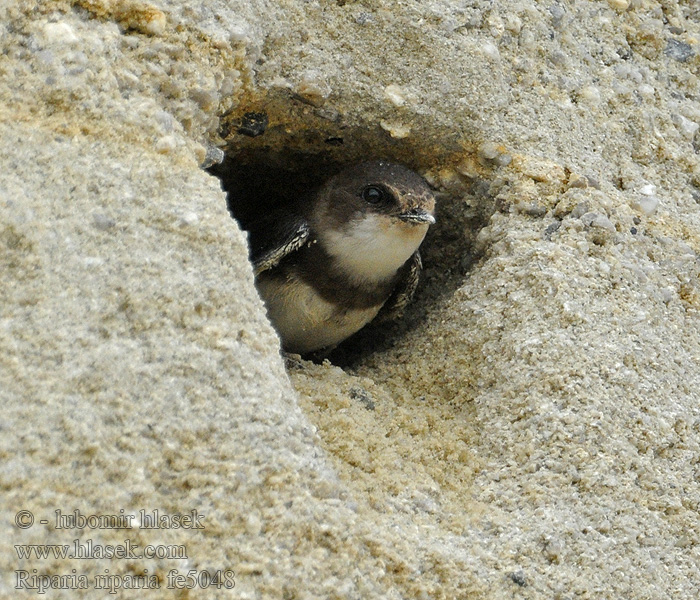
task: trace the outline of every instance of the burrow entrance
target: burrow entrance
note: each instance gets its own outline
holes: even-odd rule
[[[370,141],[368,131],[344,131],[343,135],[311,140],[306,149],[296,135],[287,147],[281,143],[279,131],[264,142],[264,131],[254,131],[254,137],[245,131],[228,139],[224,161],[207,169],[219,178],[226,193],[229,212],[244,230],[251,221],[283,205],[311,195],[324,181],[350,164],[375,159],[381,159],[402,164],[425,175],[433,188],[437,199],[436,214],[437,223],[431,227],[421,247],[423,271],[419,287],[403,318],[395,322],[371,323],[337,347],[327,358],[337,366],[350,367],[368,353],[390,348],[408,331],[424,319],[431,308],[446,299],[461,285],[477,258],[472,249],[475,236],[493,211],[493,199],[489,196],[489,181],[477,179],[465,180],[457,191],[442,188],[438,177],[430,177],[435,168],[421,151],[412,151],[410,145],[379,139]],[[372,148],[363,154],[357,148]]]

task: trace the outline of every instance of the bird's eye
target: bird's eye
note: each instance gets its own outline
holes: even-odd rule
[[[367,202],[371,204],[377,204],[385,200],[386,196],[386,192],[380,188],[376,186],[367,186],[362,192],[362,198]]]

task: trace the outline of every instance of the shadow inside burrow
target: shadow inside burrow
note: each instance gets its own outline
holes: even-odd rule
[[[310,198],[326,179],[341,171],[344,165],[332,159],[291,151],[282,155],[263,149],[249,149],[227,154],[222,163],[210,167],[208,171],[219,178],[227,195],[227,207],[231,215],[246,232],[251,223],[275,210],[293,205],[306,197]]]
[[[350,369],[369,354],[388,350],[397,344],[406,333],[424,321],[432,308],[438,306],[461,286],[478,257],[473,250],[475,237],[493,212],[493,199],[489,197],[489,181],[475,179],[466,181],[459,194],[449,193],[433,187],[436,198],[436,224],[431,226],[420,249],[423,262],[423,270],[417,292],[401,318],[394,321],[371,322],[328,354],[313,354],[303,357],[318,362],[326,358],[334,365]],[[309,153],[299,150],[274,151],[264,147],[229,150],[222,163],[208,168],[209,172],[219,178],[227,195],[227,208],[244,231],[261,216],[312,197],[316,190],[329,178],[350,164],[367,160],[381,159],[404,164],[410,168],[418,169],[420,165],[406,164],[405,160],[386,155],[364,155],[360,161],[344,161],[335,153]]]

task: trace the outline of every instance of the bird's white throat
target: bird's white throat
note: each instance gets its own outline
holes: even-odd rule
[[[407,224],[392,216],[377,214],[367,214],[340,230],[328,229],[320,233],[319,238],[325,250],[336,260],[339,267],[357,283],[382,281],[392,277],[397,271],[412,255],[418,248],[426,234],[429,225]]]

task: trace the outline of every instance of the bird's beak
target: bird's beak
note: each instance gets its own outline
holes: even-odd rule
[[[412,209],[404,213],[399,214],[398,218],[405,222],[416,224],[427,224],[431,225],[436,222],[434,216],[425,210],[421,209]]]

